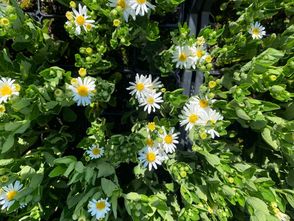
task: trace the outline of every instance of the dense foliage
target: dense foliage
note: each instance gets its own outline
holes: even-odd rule
[[[41,23],[35,21],[26,11],[34,7],[34,2],[28,0],[16,1],[0,3],[0,37],[1,41],[0,68],[0,221],[49,220],[163,220],[221,220],[284,221],[294,219],[294,105],[293,101],[294,65],[294,26],[293,22],[294,4],[289,0],[222,1],[215,3],[213,24],[201,30],[197,37],[191,34],[187,24],[179,24],[177,29],[166,28],[163,24],[179,22],[179,4],[184,4],[184,0],[84,0],[77,2],[62,0],[56,1],[64,8],[66,20],[58,20],[66,32],[54,26],[52,19],[46,19]],[[201,70],[206,78],[198,94],[190,97],[185,96],[177,81],[184,69]]]

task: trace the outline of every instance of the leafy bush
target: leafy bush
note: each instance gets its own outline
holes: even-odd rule
[[[197,37],[191,34],[187,24],[179,24],[179,28],[171,30],[163,27],[166,21],[177,23],[182,0],[155,1],[135,0],[84,0],[80,2],[59,1],[67,11],[64,27],[68,34],[60,38],[60,30],[52,25],[52,19],[38,23],[21,10],[33,7],[34,1],[13,1],[0,5],[0,36],[3,49],[0,53],[0,150],[0,190],[1,220],[144,220],[247,220],[258,221],[290,220],[294,218],[294,126],[293,79],[294,67],[293,48],[294,44],[293,1],[218,1],[214,11],[215,23],[201,30]],[[183,73],[179,69],[201,70],[206,78],[197,95],[186,97],[177,82],[177,75]]]

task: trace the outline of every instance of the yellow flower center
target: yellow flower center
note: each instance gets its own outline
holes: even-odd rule
[[[85,16],[79,15],[76,17],[76,21],[79,26],[80,26],[84,25],[86,21],[84,17]]]
[[[258,28],[254,28],[253,27],[252,32],[254,35],[259,35],[260,31]]]
[[[105,202],[103,201],[98,202],[96,204],[96,208],[99,210],[103,210],[106,206]]]
[[[9,201],[13,200],[17,193],[17,191],[13,190],[11,191],[9,191],[6,195],[8,201]]]
[[[126,7],[126,1],[124,0],[118,0],[117,2],[117,6],[119,6],[123,9],[127,8]]]
[[[165,136],[164,140],[166,144],[172,144],[173,143],[173,139],[172,135],[169,134]]]
[[[10,86],[6,84],[1,87],[0,88],[0,95],[3,96],[10,96],[12,93],[13,92]]]
[[[140,91],[144,90],[145,87],[143,83],[138,83],[136,84],[136,88],[139,92]]]
[[[150,122],[150,124],[149,122],[147,126],[150,131],[154,131],[156,127],[155,123],[154,122]]]
[[[89,89],[84,85],[80,85],[82,86],[77,87],[77,89],[76,89],[78,94],[80,94],[78,95],[85,97],[83,96],[88,96],[89,92]]]
[[[203,99],[202,98],[199,102],[200,107],[203,108],[207,108],[208,106],[208,101]]]
[[[156,157],[155,153],[154,152],[150,152],[146,154],[146,158],[148,162],[152,162],[155,161]]]
[[[152,147],[153,147],[154,143],[155,142],[151,139],[149,137],[146,141],[147,146]]]
[[[148,97],[146,101],[147,101],[147,103],[152,105],[153,103],[154,105],[155,99],[152,97]]]
[[[187,59],[187,55],[184,53],[180,53],[179,58],[179,59],[181,62],[185,62]]]
[[[100,149],[96,147],[97,148],[93,148],[92,151],[92,153],[95,155],[99,155],[101,153]]]
[[[146,2],[146,0],[136,0],[138,4],[145,4]]]
[[[80,68],[78,72],[81,77],[85,77],[87,73],[87,70],[84,68]]]
[[[190,118],[188,119],[190,123],[194,124],[199,118],[198,117],[196,114],[192,114],[188,117]]]
[[[196,55],[199,59],[200,58],[203,56],[203,51],[201,50],[196,50]]]

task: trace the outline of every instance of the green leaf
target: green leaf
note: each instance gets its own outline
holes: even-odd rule
[[[1,153],[5,153],[7,152],[13,147],[14,143],[14,135],[12,134],[10,134],[5,141],[2,147],[2,149]]]
[[[76,213],[83,207],[86,202],[88,202],[90,197],[94,197],[93,196],[98,190],[98,188],[96,187],[94,187],[89,190],[85,191],[85,193],[83,197],[79,200],[79,202],[76,207],[74,211],[74,213]]]
[[[0,162],[0,166],[6,166],[15,162],[14,159],[1,159]]]
[[[118,199],[120,195],[120,191],[114,191],[111,197],[111,205],[115,220],[116,218],[117,220],[117,209]]]
[[[286,180],[287,180],[287,182],[290,186],[294,187],[294,169],[290,170]],[[1,159],[0,161],[0,166],[1,164]]]
[[[49,174],[48,176],[52,178],[52,177],[56,177],[61,175],[66,171],[66,167],[62,166],[63,165],[59,165],[53,169]]]
[[[115,171],[114,167],[110,164],[105,162],[101,162],[97,167],[99,169],[98,176],[97,178],[102,177],[106,177],[111,175],[115,173]]]
[[[264,128],[264,129],[262,133],[262,137],[266,143],[272,147],[276,150],[280,149],[279,148],[278,142],[275,140],[274,139],[272,136],[271,132],[273,129],[269,127],[268,127]]]
[[[76,157],[72,156],[65,156],[67,157],[59,158],[54,160],[54,164],[69,164],[73,162],[76,162],[77,161]]]
[[[251,119],[247,114],[245,111],[240,108],[236,108],[236,113],[238,117],[244,120],[251,120]]]
[[[73,170],[74,170],[76,163],[75,162],[71,162],[63,174],[65,177],[68,177]]]
[[[127,194],[123,197],[126,199],[136,201],[136,200],[140,200],[141,198],[141,197],[138,193],[134,192],[131,192]]]
[[[77,116],[74,111],[73,112],[70,108],[64,107],[66,108],[63,108],[62,114],[64,121],[68,122],[72,122],[76,121],[77,117]]]
[[[85,168],[85,167],[81,161],[79,161],[75,163],[75,171],[77,171],[79,173],[83,173]]]
[[[271,111],[280,109],[280,106],[274,103],[266,101],[262,101],[263,108],[262,106],[263,111]]]
[[[218,156],[213,154],[211,154],[205,150],[206,151],[201,151],[203,150],[199,151],[198,152],[200,153],[205,156],[205,157],[209,164],[213,166],[214,167],[220,164],[220,160]]]
[[[166,203],[167,202],[165,202],[157,197],[155,196],[151,196],[150,199],[149,205],[152,207],[154,207],[159,210],[166,211],[170,210],[169,209]]]
[[[103,178],[101,180],[101,186],[105,194],[109,197],[111,196],[113,191],[119,188],[118,187],[116,184],[115,184],[110,180]]]
[[[289,203],[290,204],[293,209],[294,207],[294,195],[292,194],[286,194],[286,198]]]
[[[256,214],[262,212],[260,213],[267,215],[265,214],[269,214],[269,211],[267,206],[265,202],[258,198],[254,197],[247,197],[246,202],[248,209],[249,207],[249,212],[253,213],[251,214]]]

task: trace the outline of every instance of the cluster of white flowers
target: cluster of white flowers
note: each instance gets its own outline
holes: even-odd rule
[[[150,122],[147,126],[147,130],[148,134],[146,141],[146,147],[139,151],[139,157],[138,157],[140,164],[144,167],[148,167],[149,170],[152,170],[152,168],[157,169],[157,165],[161,165],[163,161],[169,158],[168,154],[171,153],[175,152],[176,148],[176,146],[179,142],[178,139],[179,133],[174,132],[174,128],[172,128],[168,131],[163,127],[162,127],[158,130],[156,130],[156,126],[154,122]]]
[[[2,205],[2,210],[7,209],[7,210],[14,204],[16,195],[21,191],[23,186],[19,181],[15,181],[15,183],[14,184],[10,183],[9,185],[2,187],[2,189],[0,189],[0,205]]]
[[[68,20],[66,23],[66,26],[73,27],[74,25],[75,29],[75,33],[76,35],[80,35],[82,30],[86,31],[85,32],[89,31],[94,27],[93,23],[95,23],[95,21],[88,18],[91,17],[87,15],[87,10],[86,6],[82,6],[81,4],[78,4],[78,10],[76,10],[73,6],[72,8],[72,12],[68,12],[67,11],[66,16]]]
[[[210,63],[212,60],[212,56],[207,52],[205,44],[205,39],[202,37],[198,37],[197,40],[196,44],[195,44],[191,46],[186,45],[182,46],[175,46],[175,48],[173,54],[173,61],[176,65],[176,68],[187,69],[194,69],[200,64],[205,63],[203,62]]]
[[[72,78],[71,83],[68,87],[72,92],[73,96],[73,100],[76,102],[77,102],[78,107],[80,105],[85,106],[89,105],[91,103],[91,99],[96,91],[95,88],[95,79],[91,77],[87,77],[83,78],[79,77],[77,78]]]
[[[265,36],[266,34],[265,29],[266,28],[262,26],[259,22],[256,22],[251,24],[248,32],[250,33],[253,39],[262,39],[264,35]]]
[[[159,104],[163,102],[162,96],[162,92],[157,92],[162,86],[161,82],[160,82],[158,77],[154,80],[152,80],[152,76],[151,75],[147,76],[136,74],[135,81],[136,82],[130,82],[131,86],[126,89],[130,90],[130,94],[134,96],[138,101],[140,106],[144,106],[144,111],[147,111],[149,114],[156,111],[156,109],[160,109],[160,105]]]
[[[0,105],[2,102],[5,103],[13,96],[18,96],[19,94],[20,89],[20,85],[19,84],[15,84],[13,79],[9,78],[2,77],[0,80]]]
[[[91,200],[88,205],[88,211],[91,215],[92,216],[96,218],[96,220],[100,220],[105,218],[107,214],[110,210],[110,203],[108,202],[108,198],[104,199],[102,198],[98,200],[94,199]]]
[[[130,15],[135,21],[137,15],[143,16],[149,12],[149,10],[152,10],[156,7],[149,2],[150,1],[144,0],[110,0],[109,2],[109,6],[112,7],[120,7],[123,12],[123,16],[126,22],[128,22],[128,19]]]
[[[96,144],[92,144],[94,145],[90,146],[88,150],[86,150],[86,152],[92,160],[93,159],[97,159],[103,156],[104,152],[104,148],[102,147],[98,147],[100,146]]]
[[[181,126],[185,126],[185,131],[190,131],[194,126],[204,127],[206,132],[207,133],[214,139],[216,136],[219,137],[219,133],[215,130],[215,126],[216,122],[223,119],[223,116],[219,113],[211,108],[210,106],[215,100],[213,99],[211,100],[206,97],[202,98],[198,97],[199,96],[194,96],[186,103],[182,111],[182,113],[180,117],[180,124]]]

